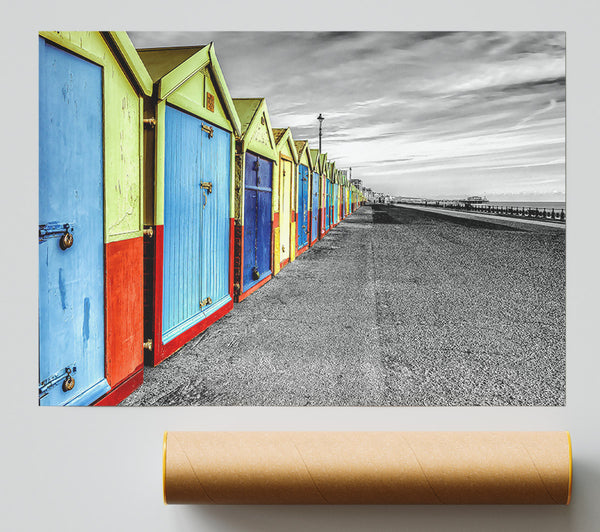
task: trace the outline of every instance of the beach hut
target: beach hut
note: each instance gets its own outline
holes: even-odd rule
[[[146,49],[138,51],[153,81],[153,96],[145,100],[146,130],[146,149],[145,223],[152,234],[145,249],[146,281],[145,315],[146,339],[146,360],[151,366],[159,363],[232,309],[233,305],[233,192],[234,134],[241,134],[239,119],[211,43],[206,46]]]
[[[348,217],[352,212],[352,185],[348,182],[347,186],[346,187],[346,217]]]
[[[340,174],[338,169],[335,169],[333,175],[334,189],[334,199],[333,206],[334,204],[333,223],[335,227],[340,221]]]
[[[322,207],[323,211],[323,219],[322,238],[328,232],[329,228],[329,222],[330,188],[330,184],[328,176],[329,168],[327,158],[327,154],[324,154],[323,171],[323,186],[324,194]]]
[[[337,172],[335,168],[333,168],[331,174],[331,211],[330,224],[330,228],[334,228],[336,224],[337,214],[336,215],[337,197],[337,185],[336,181],[337,177]]]
[[[349,190],[347,181],[346,181],[343,188],[343,217],[344,219],[348,216],[349,212],[348,208],[349,204]]]
[[[298,162],[297,189],[296,201],[297,205],[296,212],[296,229],[297,249],[296,256],[298,256],[309,248],[310,231],[311,189],[313,163],[307,139],[301,141],[295,141],[296,150],[298,155]]]
[[[339,181],[338,184],[339,195],[338,218],[338,223],[341,222],[344,217],[344,209],[343,205],[344,191],[344,176],[342,171],[338,171],[338,177]]]
[[[344,177],[345,184],[344,182],[344,218],[348,217],[349,211],[349,187],[350,185],[346,174]]]
[[[321,154],[321,187],[320,210],[320,234],[319,239],[322,239],[328,229],[328,200],[329,188],[327,176],[327,154]]]
[[[290,128],[273,128],[273,132],[279,157],[278,168],[277,191],[274,186],[273,193],[277,200],[274,217],[274,252],[273,256],[274,274],[278,273],[287,263],[295,259],[295,209],[293,199],[295,195],[296,172],[298,160],[298,156]]]
[[[340,204],[339,208],[340,212],[340,221],[344,219],[345,215],[345,170],[339,170],[339,176],[340,182],[339,180],[340,196]]]
[[[235,189],[235,231],[234,286],[235,302],[241,301],[268,281],[272,277],[273,237],[273,178],[277,169],[278,155],[267,108],[264,98],[241,98],[233,100],[241,125],[241,133],[236,140]]]
[[[322,239],[326,231],[326,215],[327,193],[326,167],[327,155],[320,153],[319,156],[319,171],[320,175],[319,180],[320,185],[319,200],[319,225],[318,240]]]
[[[320,233],[320,221],[321,217],[320,212],[321,184],[321,159],[319,151],[310,149],[310,153],[313,164],[311,188],[311,203],[310,242],[310,247],[319,239]]]
[[[331,184],[329,174],[330,176],[330,164],[327,160],[327,154],[323,154],[324,158],[323,163],[323,184],[324,194],[322,207],[323,211],[323,220],[322,237],[326,235],[330,228],[330,221],[331,211],[330,207],[331,201]]]
[[[349,182],[348,181],[346,188],[346,216],[349,216],[351,213],[351,186]]]
[[[342,195],[344,188],[344,178],[341,171],[338,169],[338,209],[337,207],[338,215],[338,223],[342,222],[343,214],[343,208]]]
[[[39,32],[39,401],[41,405],[117,404],[143,381],[142,187],[142,100],[151,90],[151,81],[134,47],[125,32],[48,32]]]
[[[333,228],[334,224],[334,181],[335,165],[334,161],[328,161],[326,165],[326,176],[328,187],[328,192],[327,197],[328,201],[327,206],[327,215],[326,226],[327,232]]]
[[[343,220],[347,217],[349,210],[348,211],[349,201],[349,185],[348,174],[347,170],[341,171],[342,177],[342,205],[341,214]]]

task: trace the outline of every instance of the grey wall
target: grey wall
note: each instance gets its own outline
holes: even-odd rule
[[[175,3],[152,1],[139,19],[136,4],[110,0],[81,12],[75,1],[46,3],[40,7],[24,2],[13,4],[2,35],[4,105],[2,135],[2,268],[1,313],[3,374],[1,390],[2,420],[1,516],[2,530],[31,530],[260,531],[383,530],[598,531],[600,519],[600,466],[598,408],[598,264],[598,166],[600,109],[598,104],[597,15],[584,1],[506,1],[490,3],[467,1],[400,4],[367,2],[340,3],[344,8],[313,1],[303,4],[270,3],[271,16],[261,18],[255,6],[231,12],[218,2],[195,2],[183,16],[174,9]],[[61,409],[36,407],[37,347],[37,246],[35,235],[37,220],[37,29],[245,29],[249,18],[251,29],[384,29],[546,29],[567,31],[568,102],[568,337],[567,406],[563,408],[286,408]],[[567,507],[165,507],[161,498],[161,451],[163,430],[571,430],[574,455],[573,503]],[[287,12],[288,17],[276,22],[272,14]]]

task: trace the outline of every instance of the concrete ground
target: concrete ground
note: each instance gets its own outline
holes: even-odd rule
[[[227,315],[156,368],[146,368],[144,385],[121,404],[126,405],[296,405],[564,405],[565,396],[565,229],[516,222],[506,225],[492,219],[455,217],[450,214],[391,206],[362,207]]]

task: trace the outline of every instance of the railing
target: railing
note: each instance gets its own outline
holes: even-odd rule
[[[564,209],[525,207],[501,206],[497,205],[483,204],[475,205],[460,203],[457,204],[438,201],[426,201],[417,205],[443,208],[468,212],[476,212],[488,214],[493,214],[511,217],[518,217],[532,219],[545,220],[559,222],[566,222],[566,213]],[[399,202],[404,203],[410,204],[407,202]]]

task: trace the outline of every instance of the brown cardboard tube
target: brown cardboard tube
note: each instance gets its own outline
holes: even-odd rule
[[[570,436],[567,432],[167,432],[164,438],[163,469],[165,503],[220,504],[568,504],[570,500],[572,468]]]

